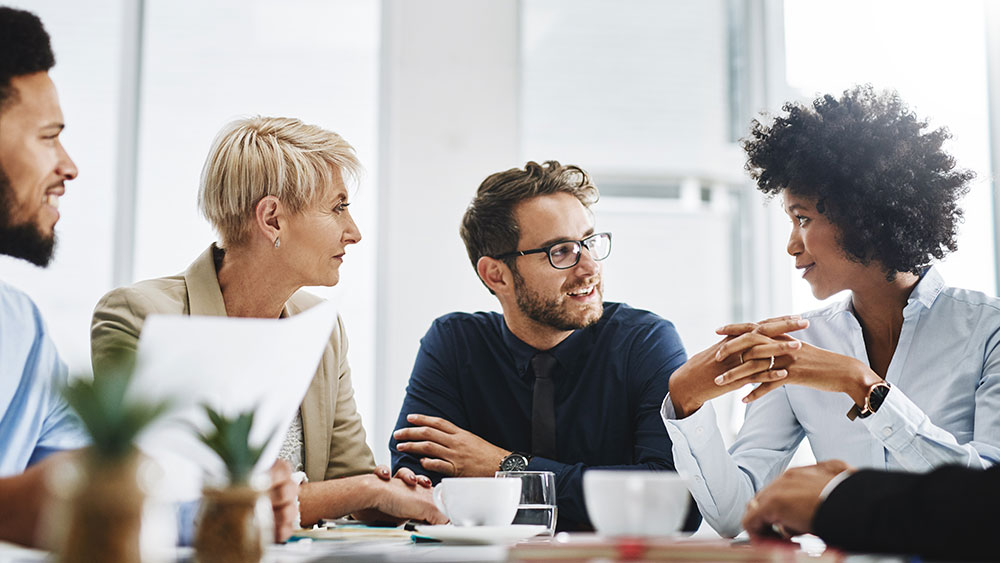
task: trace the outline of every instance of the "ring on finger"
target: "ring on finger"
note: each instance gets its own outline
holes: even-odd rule
[[[741,351],[739,355],[740,360],[740,364],[742,364],[744,363],[743,352]]]
[[[785,527],[780,523],[772,524],[772,530],[780,536],[785,539],[791,538],[791,534],[789,534]]]
[[[772,356],[770,358],[770,363],[768,369],[767,367],[767,371],[769,371],[773,369],[775,364],[775,358],[776,357]]]

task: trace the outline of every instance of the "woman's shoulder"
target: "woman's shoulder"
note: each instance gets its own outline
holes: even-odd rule
[[[837,317],[842,314],[850,314],[851,307],[850,302],[850,295],[845,298],[837,299],[821,307],[800,313],[801,318],[809,320],[812,322],[818,321],[829,320]]]
[[[142,313],[172,313],[177,314],[186,313],[188,308],[188,290],[183,276],[177,275],[140,281],[133,284],[112,289],[101,298],[94,310],[98,311],[126,307],[133,312]]]
[[[947,286],[942,289],[938,297],[959,306],[974,308],[984,307],[1000,313],[1000,299],[979,291],[961,288]]]
[[[304,290],[300,289],[293,294],[286,302],[286,309],[289,316],[298,315],[328,300]],[[331,338],[332,341],[339,341],[346,338],[345,329],[342,317],[338,310],[337,319]]]
[[[289,315],[299,314],[327,300],[305,290],[300,289],[293,294],[286,303]]]

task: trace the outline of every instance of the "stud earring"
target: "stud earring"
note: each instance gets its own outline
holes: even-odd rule
[[[280,237],[276,237],[275,241],[274,242],[274,248],[276,248],[276,249],[280,247]]]

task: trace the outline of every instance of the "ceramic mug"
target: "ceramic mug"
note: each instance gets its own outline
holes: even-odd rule
[[[449,517],[454,526],[503,526],[510,525],[518,508],[521,492],[521,481],[516,479],[477,478],[468,477],[466,478],[444,478],[433,490],[434,501],[439,510]]]
[[[679,531],[686,517],[689,507],[688,479],[670,471],[634,471],[593,470],[584,472],[583,483],[585,505],[591,520],[599,534],[606,536],[661,536],[674,534]]]

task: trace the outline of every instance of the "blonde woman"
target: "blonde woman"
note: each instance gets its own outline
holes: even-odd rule
[[[361,234],[350,214],[346,181],[356,177],[361,167],[351,146],[337,134],[295,119],[257,117],[235,121],[225,126],[214,141],[203,170],[198,207],[219,234],[219,242],[211,245],[181,274],[141,282],[111,291],[97,304],[92,321],[92,358],[95,372],[99,377],[121,353],[133,356],[145,316],[155,313],[267,318],[289,317],[315,306],[321,299],[300,290],[305,286],[332,286],[337,284],[348,247],[361,241]],[[347,337],[339,318],[311,384],[283,445],[281,456],[309,477],[299,492],[302,521],[306,526],[322,518],[352,514],[365,519],[417,519],[439,524],[447,520],[433,505],[428,480],[407,471],[390,480],[387,469],[375,465],[355,402],[347,356]]]

